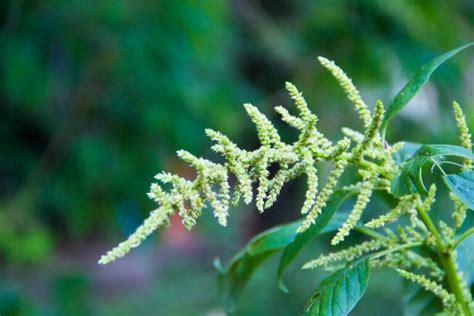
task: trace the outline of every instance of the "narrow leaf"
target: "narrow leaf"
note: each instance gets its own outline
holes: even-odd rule
[[[429,79],[432,73],[441,65],[459,52],[473,45],[474,45],[474,41],[463,46],[454,49],[442,55],[437,57],[427,64],[426,64],[416,71],[409,81],[395,97],[387,109],[381,128],[384,134],[391,119],[404,108],[409,101],[413,98]]]
[[[443,178],[446,185],[465,205],[471,209],[474,209],[474,171],[464,171],[464,172],[457,174],[448,175]]]
[[[303,316],[345,316],[353,309],[363,295],[368,285],[370,268],[368,260],[364,260],[347,267],[339,270],[322,281],[319,287],[314,293],[304,310]]]
[[[278,251],[284,248],[287,253],[280,261],[281,273],[278,274],[279,278],[285,269],[303,247],[318,234],[328,232],[337,229],[340,225],[341,219],[337,218],[333,220],[332,218],[335,212],[345,200],[351,196],[355,195],[356,191],[338,190],[332,196],[322,214],[314,225],[308,230],[301,234],[296,233],[296,229],[301,225],[301,220],[272,228],[263,232],[251,239],[243,249],[235,255],[226,267],[223,267],[220,261],[216,258],[214,265],[219,272],[218,283],[220,295],[225,309],[231,311],[235,309],[236,301],[250,279],[253,273],[261,264]],[[281,287],[285,288],[282,282],[279,282]],[[294,243],[293,247],[285,248]]]
[[[333,193],[326,206],[322,211],[321,215],[319,215],[315,223],[309,229],[302,233],[298,234],[292,242],[288,244],[284,250],[280,260],[277,274],[279,286],[282,291],[289,292],[282,279],[283,274],[291,263],[292,263],[302,249],[319,234],[327,232],[336,229],[340,226],[340,223],[331,224],[330,221],[337,210],[342,205],[344,201],[353,196],[358,192],[355,190],[338,190]],[[328,227],[328,229],[324,228]]]

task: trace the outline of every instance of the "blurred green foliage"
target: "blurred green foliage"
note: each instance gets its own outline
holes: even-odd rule
[[[153,175],[163,169],[187,172],[174,158],[174,151],[183,147],[201,156],[208,143],[202,130],[206,127],[221,130],[245,146],[254,147],[256,140],[240,104],[249,100],[270,114],[270,107],[289,100],[281,94],[284,81],[289,80],[298,85],[320,118],[320,129],[332,134],[340,133],[333,126],[355,124],[350,106],[331,77],[317,64],[316,56],[322,55],[335,60],[353,79],[371,105],[379,97],[386,102],[400,89],[410,73],[437,54],[474,39],[474,4],[467,0],[394,1],[376,0],[218,1],[126,0],[82,1],[5,0],[0,3],[0,259],[4,266],[22,270],[22,264],[47,261],[35,267],[40,275],[44,266],[53,265],[62,245],[75,240],[96,240],[129,232],[151,206],[145,195]],[[455,142],[456,130],[448,107],[452,98],[461,102],[473,127],[473,64],[470,52],[461,54],[435,74],[426,99],[412,102],[429,104],[429,111],[398,119],[389,132],[389,138],[431,142]],[[31,312],[23,288],[1,286],[0,314],[23,315]],[[88,287],[87,274],[57,284],[74,301],[81,300]],[[258,299],[245,309],[245,316],[264,312]],[[287,217],[276,209],[263,217],[267,224]],[[302,299],[294,298],[281,315],[299,308]],[[189,277],[180,283],[190,296],[201,291],[200,286],[186,288]],[[259,289],[273,288],[272,277],[263,275],[267,283],[259,283]],[[68,314],[68,307],[57,298],[58,314]],[[290,195],[284,205],[292,205],[299,193]],[[264,299],[270,305],[282,300],[276,296]],[[202,277],[202,283],[211,282],[208,270]],[[226,236],[225,242],[237,248],[236,241]],[[370,314],[376,314],[376,307],[370,307]],[[146,304],[159,304],[151,298]],[[193,315],[188,309],[180,314]]]
[[[209,124],[234,133],[239,129],[239,120],[227,122],[219,118],[234,116],[235,97],[244,86],[232,67],[233,35],[227,5],[219,0],[198,4],[192,1],[104,1],[98,2],[71,1],[23,2],[3,2],[5,28],[1,41],[2,115],[8,119],[2,121],[2,146],[9,154],[2,157],[3,195],[15,198],[19,191],[38,186],[36,194],[29,195],[26,212],[36,209],[39,217],[75,236],[114,226],[106,224],[118,202],[126,198],[134,199],[144,209],[144,195],[152,175],[160,169],[179,144],[199,152],[205,139],[202,130]],[[46,161],[37,163],[42,154]]]

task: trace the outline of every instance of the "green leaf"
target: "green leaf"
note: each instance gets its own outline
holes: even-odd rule
[[[463,147],[451,145],[437,145],[424,145],[419,148],[412,157],[403,163],[400,173],[393,180],[391,186],[391,192],[396,197],[400,197],[404,195],[415,193],[426,194],[426,186],[423,180],[424,172],[435,163],[440,164],[448,162],[453,162],[453,157],[459,157],[473,160],[473,155],[471,151]]]
[[[464,172],[457,174],[448,175],[443,178],[444,182],[450,190],[452,192],[467,206],[471,209],[474,209],[474,171],[464,171]]]
[[[391,191],[394,197],[398,198],[405,195],[416,193],[425,193],[425,189],[423,183],[418,180],[422,178],[422,168],[423,164],[420,164],[420,160],[411,159],[404,163],[401,169],[400,174],[393,179],[391,183]]]
[[[294,260],[302,249],[319,234],[331,231],[337,229],[345,219],[341,218],[341,222],[337,221],[330,221],[338,208],[342,205],[344,201],[353,196],[357,193],[357,190],[344,190],[340,189],[335,191],[329,200],[314,224],[309,229],[302,233],[298,234],[294,240],[286,246],[280,260],[277,274],[279,286],[282,291],[287,292],[289,291],[282,280],[283,273]]]
[[[237,299],[250,279],[253,273],[263,262],[281,249],[285,248],[285,252],[280,261],[279,271],[278,275],[279,279],[286,268],[296,256],[299,251],[311,240],[319,233],[324,233],[335,230],[340,226],[344,219],[342,218],[332,218],[335,212],[345,200],[351,196],[355,195],[357,191],[337,190],[328,202],[323,212],[314,225],[304,233],[298,234],[295,230],[301,225],[302,221],[297,221],[287,224],[278,226],[263,232],[251,239],[243,249],[235,255],[225,269],[221,264],[220,260],[216,259],[214,265],[219,272],[218,283],[220,295],[225,309],[229,311],[234,311]],[[279,282],[281,287],[285,290],[284,284]]]
[[[272,255],[286,246],[293,241],[296,235],[296,229],[302,223],[298,221],[289,224],[278,226],[263,232],[256,236],[238,253],[234,256],[226,268],[223,267],[218,259],[215,260],[215,265],[219,272],[218,282],[219,292],[224,306],[226,310],[231,311],[235,309],[235,304],[236,300],[248,282],[256,268]]]
[[[363,260],[336,272],[323,280],[306,306],[304,311],[303,316],[342,316],[346,315],[352,310],[363,295],[368,285],[370,268],[368,260]]]
[[[443,158],[443,156],[455,156],[473,160],[474,156],[471,150],[460,146],[447,144],[432,144],[430,145],[425,145],[420,148],[416,153],[417,155],[434,157]]]
[[[404,108],[407,104],[417,93],[429,79],[432,73],[441,65],[459,52],[473,45],[474,45],[474,41],[463,46],[454,49],[444,54],[437,57],[417,70],[408,82],[395,97],[387,109],[381,128],[383,136],[387,128],[388,124],[392,118]]]

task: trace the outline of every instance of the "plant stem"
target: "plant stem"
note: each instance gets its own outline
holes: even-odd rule
[[[472,234],[474,233],[474,227],[471,227],[471,228],[462,233],[459,237],[454,244],[453,249],[454,247],[454,249],[458,247],[460,243]]]
[[[472,315],[469,304],[465,299],[463,289],[459,277],[457,273],[456,266],[453,255],[451,250],[446,253],[445,270],[446,276],[454,295],[455,295],[456,299],[461,306],[464,312],[464,315],[468,316]]]
[[[376,259],[383,256],[391,253],[396,252],[403,249],[412,248],[421,246],[424,243],[420,242],[414,242],[412,243],[404,244],[393,247],[379,252],[373,254],[373,256],[369,257],[372,259]]]
[[[380,174],[389,180],[390,180],[394,177],[392,175],[388,173],[382,168],[378,165],[372,162],[365,160],[361,158],[356,158],[353,156],[348,159],[349,162],[367,169],[376,169],[378,172]]]
[[[359,232],[375,239],[384,239],[387,238],[383,235],[377,232],[365,227],[361,226],[357,226],[353,229]]]
[[[434,237],[437,254],[440,260],[442,266],[446,274],[447,281],[452,293],[456,297],[456,302],[460,304],[465,316],[472,316],[469,304],[465,299],[461,283],[457,273],[456,266],[453,255],[453,248],[446,246],[443,241],[436,227],[429,216],[421,206],[417,206],[416,209],[421,219],[428,230]]]

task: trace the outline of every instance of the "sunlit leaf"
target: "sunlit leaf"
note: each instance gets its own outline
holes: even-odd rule
[[[364,260],[340,270],[331,275],[322,281],[319,287],[313,294],[304,311],[303,316],[345,316],[354,308],[363,295],[368,285],[370,268],[368,260]]]

